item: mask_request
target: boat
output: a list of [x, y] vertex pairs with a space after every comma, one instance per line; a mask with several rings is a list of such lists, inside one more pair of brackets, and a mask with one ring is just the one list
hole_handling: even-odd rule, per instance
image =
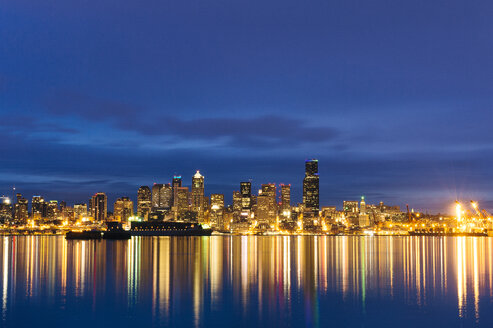
[[212, 229], [207, 228], [203, 228], [201, 224], [196, 223], [180, 222], [157, 221], [135, 222], [135, 221], [131, 223], [130, 235], [135, 236], [210, 236], [212, 233]]
[[131, 233], [128, 231], [124, 230], [121, 223], [119, 222], [107, 222], [107, 229], [103, 234], [103, 239], [116, 240], [126, 240], [131, 238]]
[[85, 240], [97, 240], [101, 239], [102, 235], [101, 236], [101, 231], [93, 230], [88, 230], [84, 231], [70, 231], [66, 233], [65, 238], [68, 240], [78, 240], [76, 239]]

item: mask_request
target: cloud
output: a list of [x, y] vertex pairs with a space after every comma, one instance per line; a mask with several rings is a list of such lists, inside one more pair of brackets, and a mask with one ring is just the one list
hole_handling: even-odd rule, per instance
[[287, 116], [273, 115], [262, 115], [254, 117], [245, 117], [241, 118], [223, 117], [205, 118], [201, 117], [186, 119], [179, 118], [176, 114], [165, 113], [119, 102], [99, 99], [72, 92], [61, 92], [47, 98], [43, 101], [43, 105], [50, 114], [79, 117], [95, 123], [107, 122], [119, 130], [135, 132], [144, 136], [166, 136], [176, 138], [180, 140], [221, 141], [232, 147], [254, 148], [277, 147], [290, 147], [307, 143], [321, 143], [333, 141], [339, 136], [339, 131], [332, 127], [308, 124], [306, 120]]

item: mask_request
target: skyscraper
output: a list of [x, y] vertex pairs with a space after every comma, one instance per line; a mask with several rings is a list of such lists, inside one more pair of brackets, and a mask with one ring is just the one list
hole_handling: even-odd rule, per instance
[[99, 192], [92, 196], [91, 201], [91, 214], [95, 221], [105, 221], [107, 217], [107, 197], [105, 193]]
[[22, 197], [22, 196], [19, 192], [16, 196], [17, 201], [15, 205], [14, 206], [14, 217], [17, 222], [24, 222], [27, 220], [28, 216], [28, 200]]
[[239, 222], [241, 214], [242, 206], [242, 200], [241, 193], [238, 191], [234, 191], [233, 194], [233, 222], [235, 223]]
[[154, 184], [152, 188], [152, 211], [159, 210], [168, 210], [173, 206], [172, 199], [173, 197], [171, 185], [169, 184]]
[[192, 209], [197, 215], [198, 221], [202, 221], [204, 214], [204, 176], [201, 175], [199, 171], [192, 177], [191, 198], [191, 203]]
[[242, 182], [240, 183], [241, 205], [241, 212], [240, 216], [242, 220], [247, 219], [249, 218], [251, 211], [252, 207], [251, 200], [251, 182]]
[[173, 194], [172, 201], [172, 206], [176, 206], [175, 200], [177, 195], [176, 195], [178, 188], [182, 187], [182, 177], [180, 176], [175, 175], [173, 178], [172, 183], [172, 196]]
[[3, 197], [0, 197], [0, 220], [3, 222], [8, 221], [12, 219], [12, 203], [10, 198], [5, 196], [1, 196]]
[[289, 184], [285, 185], [281, 183], [281, 215], [286, 218], [290, 218], [291, 206], [290, 202], [291, 194], [291, 185]]
[[147, 186], [142, 186], [138, 189], [137, 196], [137, 216], [146, 220], [148, 220], [152, 205], [152, 196], [150, 188]]
[[224, 229], [224, 195], [222, 194], [212, 194], [211, 197], [211, 211], [210, 215], [211, 221], [211, 225], [213, 228], [220, 229]]
[[115, 220], [117, 221], [124, 222], [128, 222], [128, 220], [132, 215], [133, 217], [133, 202], [128, 198], [130, 197], [121, 197], [116, 200], [114, 204], [114, 211], [113, 215]]
[[189, 210], [189, 191], [188, 187], [176, 187], [175, 192], [176, 192], [175, 203], [175, 219], [184, 219], [185, 215], [187, 215]]
[[303, 182], [303, 194], [304, 214], [305, 222], [309, 224], [313, 222], [313, 218], [318, 217], [319, 207], [319, 183], [318, 164], [318, 160], [314, 159], [305, 161], [305, 176]]
[[271, 224], [275, 223], [277, 213], [276, 190], [275, 184], [262, 184], [262, 188], [259, 192], [257, 199], [257, 205], [256, 218], [259, 223], [268, 224], [273, 225]]
[[54, 200], [50, 200], [47, 204], [46, 218], [52, 220], [54, 220], [58, 218], [59, 212], [58, 205], [58, 201]]
[[32, 198], [31, 211], [32, 214], [31, 215], [33, 219], [41, 219], [43, 216], [44, 209], [43, 208], [45, 203], [43, 197], [39, 196], [33, 196]]

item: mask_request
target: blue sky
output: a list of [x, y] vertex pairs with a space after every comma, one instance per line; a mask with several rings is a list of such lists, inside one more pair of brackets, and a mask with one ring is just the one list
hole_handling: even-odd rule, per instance
[[0, 152], [0, 193], [9, 194], [14, 183], [29, 199], [34, 193], [71, 203], [85, 201], [96, 191], [108, 192], [111, 201], [125, 194], [135, 199], [137, 187], [155, 182], [167, 183], [175, 172], [184, 176], [187, 186], [197, 168], [206, 176], [206, 193], [223, 192], [227, 200], [242, 180], [252, 179], [255, 186], [269, 182], [292, 183], [294, 201], [300, 201], [305, 158], [320, 159], [321, 205], [341, 205], [342, 199], [357, 199], [364, 194], [370, 203], [381, 201], [435, 211], [448, 211], [455, 199], [476, 199], [493, 210], [492, 171], [493, 35], [493, 4], [488, 1], [236, 1], [110, 1], [42, 1], [6, 0], [0, 9]]

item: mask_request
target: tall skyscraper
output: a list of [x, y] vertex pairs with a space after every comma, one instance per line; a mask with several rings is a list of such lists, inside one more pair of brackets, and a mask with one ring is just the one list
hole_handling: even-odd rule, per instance
[[47, 204], [47, 210], [46, 215], [45, 215], [47, 219], [52, 220], [53, 220], [57, 219], [59, 214], [58, 201], [54, 200], [50, 200]]
[[28, 200], [22, 197], [22, 196], [19, 192], [16, 196], [17, 201], [15, 205], [14, 206], [14, 217], [17, 222], [25, 222], [28, 218]]
[[191, 203], [192, 209], [197, 215], [198, 220], [201, 221], [203, 220], [204, 212], [204, 175], [203, 177], [198, 170], [192, 178], [191, 197]]
[[250, 215], [252, 208], [251, 195], [251, 182], [242, 182], [240, 183], [241, 205], [242, 207], [240, 217], [243, 220], [248, 219]]
[[362, 214], [366, 214], [366, 204], [364, 196], [361, 197], [360, 208], [360, 213]]
[[233, 194], [233, 222], [236, 223], [240, 221], [242, 206], [242, 200], [241, 193], [238, 191], [234, 191]]
[[305, 223], [313, 223], [313, 218], [318, 217], [319, 207], [319, 183], [318, 164], [318, 160], [312, 159], [305, 161], [305, 177], [303, 181], [303, 196], [304, 212], [303, 214], [305, 219]]
[[175, 200], [177, 195], [176, 195], [178, 188], [182, 187], [182, 177], [180, 176], [175, 175], [174, 177], [173, 175], [172, 186], [172, 196], [173, 194], [172, 201], [172, 206], [174, 206], [176, 207], [177, 205]]
[[147, 186], [142, 186], [138, 189], [137, 196], [137, 216], [144, 219], [144, 220], [148, 220], [152, 205], [152, 196], [150, 188]]
[[189, 210], [189, 191], [188, 187], [176, 187], [175, 192], [176, 190], [175, 204], [174, 209], [175, 207], [175, 219], [184, 219], [185, 216]]
[[224, 223], [225, 223], [223, 219], [224, 217], [224, 195], [222, 194], [212, 194], [211, 197], [211, 211], [210, 215], [211, 221], [211, 225], [213, 228], [220, 229], [224, 229]]
[[173, 198], [172, 189], [170, 184], [154, 184], [152, 188], [152, 210], [169, 210], [173, 206], [172, 199]]
[[268, 224], [273, 225], [271, 224], [275, 223], [277, 213], [276, 190], [275, 184], [262, 184], [262, 188], [259, 192], [257, 199], [257, 205], [256, 218], [259, 223]]
[[43, 216], [44, 209], [43, 209], [45, 201], [44, 201], [43, 197], [39, 196], [34, 196], [32, 197], [31, 210], [31, 215], [33, 219], [41, 219]]
[[124, 222], [128, 222], [128, 220], [132, 215], [133, 217], [133, 202], [128, 198], [130, 197], [121, 197], [116, 200], [114, 204], [114, 208], [113, 215], [115, 220], [117, 221]]
[[95, 221], [105, 221], [107, 217], [107, 197], [105, 193], [99, 192], [92, 196], [91, 201], [91, 205], [92, 217], [93, 217]]
[[291, 206], [290, 202], [291, 194], [291, 185], [289, 184], [281, 184], [281, 215], [285, 218], [290, 218], [291, 213]]

